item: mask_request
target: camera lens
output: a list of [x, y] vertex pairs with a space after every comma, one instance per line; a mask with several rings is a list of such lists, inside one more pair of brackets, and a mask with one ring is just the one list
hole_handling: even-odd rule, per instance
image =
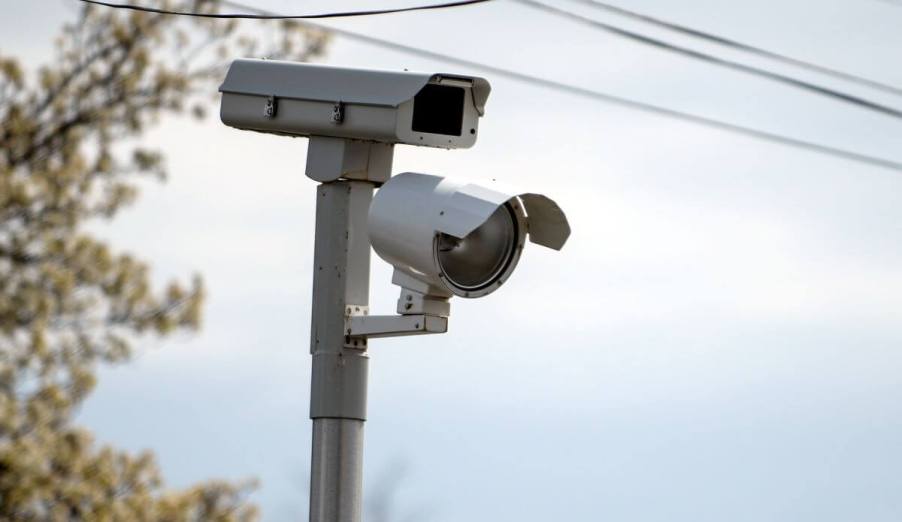
[[461, 240], [442, 233], [437, 240], [437, 256], [441, 271], [450, 283], [465, 291], [477, 290], [495, 282], [504, 273], [515, 254], [518, 235], [516, 220], [508, 203], [496, 209], [484, 223]]

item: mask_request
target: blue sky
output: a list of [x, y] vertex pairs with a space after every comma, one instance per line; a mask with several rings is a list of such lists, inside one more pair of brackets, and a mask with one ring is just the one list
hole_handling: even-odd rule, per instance
[[[474, 149], [451, 151], [397, 147], [394, 169], [500, 181], [553, 196], [569, 215], [574, 235], [561, 253], [530, 247], [506, 288], [482, 300], [452, 302], [451, 331], [443, 336], [372, 341], [365, 485], [371, 496], [391, 496], [391, 520], [897, 521], [902, 513], [902, 174], [761, 142], [484, 75], [494, 86]], [[113, 223], [96, 225], [98, 234], [152, 262], [159, 282], [200, 271], [210, 291], [203, 332], [164, 341], [146, 340], [133, 364], [101, 372], [100, 386], [79, 417], [102, 441], [133, 449], [153, 448], [170, 482], [177, 486], [208, 477], [259, 477], [264, 520], [298, 519], [305, 515], [309, 456], [309, 329], [314, 183], [302, 175], [307, 142], [227, 129], [214, 117], [203, 123], [167, 118], [145, 140], [166, 152], [171, 175], [166, 185], [146, 185], [141, 200]], [[902, 161], [902, 123], [761, 80], [689, 61], [499, 1], [465, 9], [333, 22], [336, 26], [559, 80]], [[902, 86], [902, 8], [875, 0], [725, 2], [633, 0], [623, 6]], [[54, 30], [72, 12], [68, 2], [6, 2], [2, 51], [46, 62]], [[337, 39], [324, 62], [380, 68], [477, 73]], [[374, 255], [371, 310], [389, 313], [397, 296], [388, 267]], [[334, 10], [334, 3], [284, 1], [257, 2], [282, 11]], [[836, 82], [845, 89], [902, 107], [901, 99]], [[600, 13], [582, 12], [631, 27], [641, 26]], [[763, 61], [720, 50], [721, 55], [761, 65]]]

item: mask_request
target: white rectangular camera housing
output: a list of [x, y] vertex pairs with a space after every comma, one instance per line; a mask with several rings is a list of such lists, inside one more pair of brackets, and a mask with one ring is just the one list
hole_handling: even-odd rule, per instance
[[226, 125], [237, 128], [290, 136], [320, 136], [445, 148], [469, 148], [476, 142], [479, 121], [490, 91], [490, 84], [483, 78], [435, 73], [396, 72], [350, 68], [271, 60], [240, 59], [233, 62], [222, 85], [221, 119]]

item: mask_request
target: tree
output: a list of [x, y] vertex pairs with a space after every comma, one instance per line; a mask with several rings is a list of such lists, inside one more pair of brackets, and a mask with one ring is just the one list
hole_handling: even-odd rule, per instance
[[[135, 338], [199, 328], [204, 285], [197, 275], [189, 283], [173, 282], [160, 291], [151, 287], [148, 265], [130, 254], [117, 252], [85, 231], [84, 224], [95, 219], [110, 219], [137, 198], [136, 178], [143, 176], [165, 177], [163, 154], [130, 144], [162, 116], [186, 111], [203, 118], [204, 107], [232, 56], [264, 56], [306, 60], [323, 52], [329, 35], [287, 20], [265, 26], [266, 39], [256, 35], [264, 21], [246, 27], [232, 20], [188, 19], [172, 16], [81, 6], [76, 21], [64, 27], [57, 43], [57, 60], [31, 74], [13, 57], [0, 55], [0, 353], [0, 520], [248, 520], [256, 518], [256, 509], [245, 500], [252, 483], [207, 482], [181, 491], [166, 491], [151, 453], [132, 455], [93, 443], [89, 430], [73, 425], [73, 414], [94, 387], [97, 365], [128, 362]], [[215, 0], [168, 2], [168, 8], [214, 12], [220, 7]]]

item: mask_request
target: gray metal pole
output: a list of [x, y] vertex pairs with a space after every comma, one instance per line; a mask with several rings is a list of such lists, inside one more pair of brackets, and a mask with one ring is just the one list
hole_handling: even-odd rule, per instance
[[331, 521], [360, 521], [362, 514], [362, 476], [364, 421], [353, 419], [316, 418], [313, 422], [313, 445], [310, 500], [310, 522]]
[[368, 307], [370, 248], [367, 232], [367, 216], [375, 185], [367, 181], [335, 181], [318, 185], [317, 192], [311, 346], [313, 358], [311, 388], [311, 417], [313, 421], [310, 503], [310, 522], [360, 522], [362, 515], [362, 466], [364, 422], [366, 417], [366, 403], [368, 359], [365, 340], [346, 337], [344, 316], [364, 310]]

